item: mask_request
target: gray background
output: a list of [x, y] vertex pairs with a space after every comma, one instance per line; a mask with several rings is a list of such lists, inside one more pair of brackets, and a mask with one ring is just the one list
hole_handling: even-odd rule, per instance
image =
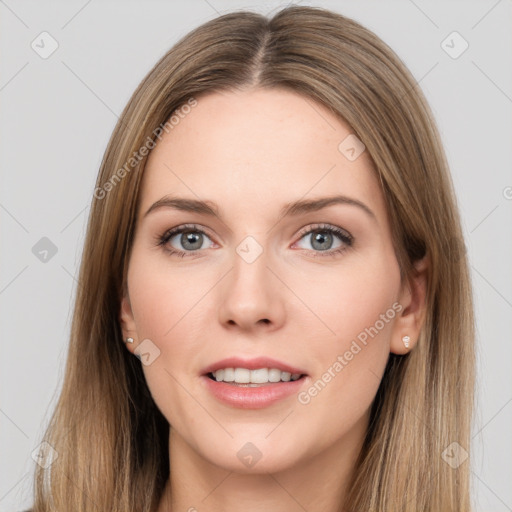
[[[199, 24], [229, 10], [248, 8], [266, 14], [285, 2], [254, 2], [214, 0], [168, 1], [69, 1], [65, 2], [0, 0], [0, 97], [1, 107], [0, 136], [1, 154], [0, 216], [2, 233], [0, 278], [1, 352], [0, 430], [1, 434], [0, 511], [15, 511], [31, 504], [33, 461], [31, 454], [39, 444], [58, 395], [63, 374], [79, 260], [94, 182], [106, 144], [120, 112], [141, 79], [177, 39]], [[478, 403], [472, 446], [475, 511], [512, 511], [512, 371], [512, 269], [511, 211], [512, 207], [512, 0], [448, 1], [405, 0], [380, 2], [366, 1], [294, 2], [331, 8], [359, 21], [382, 37], [408, 65], [432, 105], [445, 145], [461, 209], [472, 273], [478, 326]], [[455, 30], [470, 44], [465, 52], [453, 59], [441, 44]], [[42, 46], [40, 34], [45, 30], [59, 43], [56, 51], [45, 60], [31, 47], [32, 41]], [[58, 251], [43, 261], [31, 250], [44, 236], [50, 239]], [[463, 42], [452, 38], [447, 41], [456, 53]]]

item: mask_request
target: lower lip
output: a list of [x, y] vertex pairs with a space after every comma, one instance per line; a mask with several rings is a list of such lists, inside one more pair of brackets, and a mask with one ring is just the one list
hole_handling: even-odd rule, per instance
[[297, 393], [307, 377], [305, 376], [295, 381], [276, 383], [270, 383], [255, 387], [244, 387], [214, 380], [205, 375], [201, 377], [206, 387], [219, 401], [238, 408], [247, 409], [258, 409], [266, 407], [278, 401]]

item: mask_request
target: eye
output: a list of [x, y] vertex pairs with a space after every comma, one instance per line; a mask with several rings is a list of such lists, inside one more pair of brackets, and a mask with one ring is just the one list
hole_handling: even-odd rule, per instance
[[[214, 244], [211, 239], [204, 230], [195, 225], [183, 225], [170, 229], [157, 239], [157, 244], [163, 247], [167, 253], [181, 257], [193, 256], [198, 251], [209, 248]], [[300, 248], [312, 251], [313, 256], [332, 256], [342, 252], [350, 247], [353, 242], [353, 237], [346, 231], [336, 226], [320, 224], [309, 228], [307, 231], [302, 231], [300, 239], [309, 242], [310, 247], [298, 246]], [[209, 240], [212, 245], [207, 245]], [[299, 240], [296, 244], [300, 244]]]
[[301, 234], [301, 240], [306, 240], [306, 247], [302, 246], [301, 248], [313, 251], [317, 253], [326, 253], [324, 254], [314, 254], [317, 256], [331, 255], [340, 253], [350, 247], [353, 242], [353, 237], [346, 231], [336, 226], [326, 225], [316, 225]]
[[182, 225], [167, 231], [159, 239], [158, 244], [164, 247], [167, 252], [183, 257], [188, 256], [192, 253], [209, 247], [206, 241], [211, 240], [205, 232], [196, 225]]

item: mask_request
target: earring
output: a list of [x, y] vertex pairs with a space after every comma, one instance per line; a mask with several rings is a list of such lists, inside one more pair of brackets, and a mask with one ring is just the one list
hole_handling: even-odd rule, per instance
[[406, 335], [406, 336], [403, 337], [402, 340], [406, 348], [409, 348], [410, 337]]
[[134, 341], [134, 339], [130, 337], [128, 337], [125, 341], [125, 343], [133, 343]]

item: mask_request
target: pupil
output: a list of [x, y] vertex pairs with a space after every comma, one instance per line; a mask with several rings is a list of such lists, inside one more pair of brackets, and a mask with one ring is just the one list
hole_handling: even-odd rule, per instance
[[[330, 249], [329, 248], [332, 243], [332, 234], [324, 231], [323, 232], [319, 232], [314, 236], [312, 246], [317, 249], [322, 250]], [[317, 242], [321, 245], [314, 246]], [[329, 243], [325, 244], [326, 241], [331, 243]]]
[[189, 232], [187, 233], [183, 233], [181, 237], [181, 242], [183, 247], [191, 250], [198, 249], [202, 246], [202, 234], [198, 233]]

